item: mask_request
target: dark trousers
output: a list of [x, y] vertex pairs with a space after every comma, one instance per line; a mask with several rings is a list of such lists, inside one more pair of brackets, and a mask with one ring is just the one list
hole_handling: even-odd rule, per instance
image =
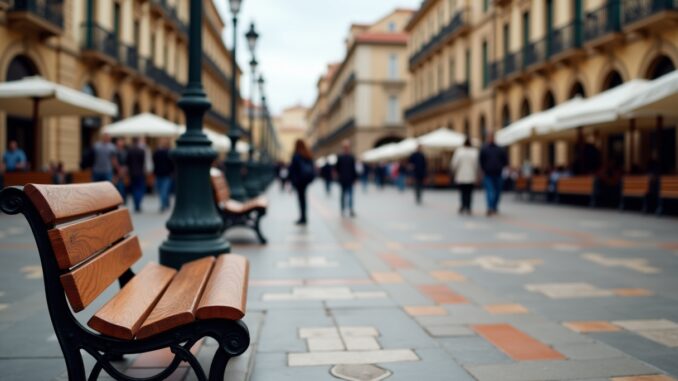
[[486, 194], [487, 202], [487, 207], [489, 211], [497, 212], [499, 203], [503, 184], [503, 180], [501, 176], [484, 176], [484, 185]]
[[422, 198], [422, 194], [424, 183], [424, 179], [422, 178], [416, 178], [415, 176], [414, 181], [415, 195], [415, 199], [417, 204], [421, 204]]
[[460, 193], [461, 197], [461, 210], [470, 212], [472, 203], [472, 197], [474, 186], [474, 184], [471, 183], [467, 184], [459, 184]]
[[131, 182], [131, 190], [134, 204], [134, 208], [137, 212], [141, 211], [141, 204], [144, 196], [146, 185], [146, 179], [144, 175], [136, 176], [131, 176], [130, 180]]
[[298, 200], [300, 212], [300, 221], [306, 221], [307, 219], [307, 207], [306, 194], [307, 186], [297, 186], [296, 189]]
[[353, 184], [341, 184], [341, 188], [340, 203], [342, 214], [347, 208], [350, 212], [354, 212], [353, 205]]
[[326, 194], [329, 195], [330, 195], [331, 191], [332, 180], [330, 179], [325, 179], [324, 182], [325, 182], [325, 186]]

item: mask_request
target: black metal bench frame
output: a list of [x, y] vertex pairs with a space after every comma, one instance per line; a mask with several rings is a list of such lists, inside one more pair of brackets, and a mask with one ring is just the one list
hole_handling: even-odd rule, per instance
[[266, 208], [257, 208], [245, 213], [233, 213], [227, 211], [219, 205], [217, 206], [223, 221], [223, 228], [222, 233], [225, 233], [232, 228], [239, 227], [252, 228], [261, 244], [266, 244], [267, 240], [261, 231], [260, 226], [260, 219], [266, 215]]
[[[218, 319], [198, 320], [163, 333], [143, 339], [126, 341], [94, 333], [80, 324], [72, 312], [67, 301], [64, 290], [59, 278], [61, 274], [48, 235], [49, 226], [44, 223], [36, 208], [24, 193], [22, 187], [9, 187], [0, 191], [0, 210], [10, 215], [23, 214], [31, 227], [39, 252], [43, 274], [47, 305], [51, 321], [64, 356], [69, 380], [96, 380], [103, 369], [116, 380], [135, 381], [152, 381], [165, 379], [175, 371], [182, 361], [186, 361], [194, 371], [198, 380], [223, 380], [226, 366], [230, 358], [240, 355], [248, 348], [250, 340], [248, 328], [243, 322]], [[111, 361], [119, 360], [124, 354], [136, 354], [157, 350], [168, 348], [174, 353], [174, 358], [166, 369], [151, 377], [135, 378], [124, 374], [111, 365]], [[213, 338], [219, 343], [209, 370], [209, 379], [190, 349], [200, 339], [208, 336]], [[81, 350], [85, 351], [95, 359], [96, 363], [87, 378]], [[130, 268], [118, 278], [121, 288], [135, 276]]]

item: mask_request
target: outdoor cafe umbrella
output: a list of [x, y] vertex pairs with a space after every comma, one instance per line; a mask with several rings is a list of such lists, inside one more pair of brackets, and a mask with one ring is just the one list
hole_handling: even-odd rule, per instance
[[[14, 81], [0, 83], [0, 109], [10, 115], [33, 118], [35, 126], [35, 133], [36, 147], [39, 147], [40, 137], [40, 126], [39, 122], [41, 117], [72, 116], [96, 116], [100, 115], [115, 116], [118, 112], [117, 106], [113, 103], [82, 92], [57, 83], [51, 82], [39, 76], [33, 76]], [[37, 149], [38, 155], [41, 150]]]
[[674, 71], [649, 82], [644, 88], [620, 106], [621, 112], [626, 115], [634, 117], [647, 116], [678, 116], [678, 71]]
[[417, 139], [419, 144], [426, 148], [430, 149], [449, 150], [453, 150], [463, 145], [466, 137], [462, 134], [447, 128], [440, 128], [436, 130], [421, 136]]
[[180, 133], [182, 129], [178, 125], [151, 113], [143, 113], [119, 121], [108, 125], [104, 127], [103, 131], [111, 136], [136, 136], [159, 137], [177, 137]]

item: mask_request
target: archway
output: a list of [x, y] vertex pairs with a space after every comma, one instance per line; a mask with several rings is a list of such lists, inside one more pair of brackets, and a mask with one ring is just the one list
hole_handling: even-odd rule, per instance
[[117, 105], [118, 111], [118, 113], [112, 119], [113, 122], [116, 122], [120, 120], [124, 117], [123, 107], [121, 99], [118, 93], [115, 93], [112, 98], [112, 102]]
[[549, 91], [545, 94], [542, 105], [542, 110], [547, 110], [555, 106], [556, 102], [552, 92], [550, 91]]
[[622, 77], [620, 73], [616, 70], [613, 70], [607, 74], [603, 82], [602, 91], [608, 90], [620, 85], [624, 82]]
[[581, 82], [577, 82], [575, 83], [574, 83], [570, 91], [569, 98], [573, 98], [577, 96], [584, 98], [586, 97], [586, 94], [583, 86]]
[[398, 136], [392, 135], [390, 136], [386, 136], [379, 139], [375, 142], [373, 148], [376, 148], [387, 144], [400, 142], [403, 138]]
[[[30, 118], [7, 115], [6, 120], [6, 142], [16, 141], [19, 147], [26, 153], [29, 166], [35, 168], [37, 164], [36, 162], [38, 146], [36, 140], [35, 122]], [[6, 78], [7, 81], [14, 81], [31, 76], [40, 75], [36, 64], [28, 57], [23, 55], [16, 55], [10, 62], [7, 69]]]
[[[93, 144], [96, 133], [101, 126], [102, 122], [100, 117], [82, 117], [80, 123], [80, 145], [82, 153], [86, 152]], [[92, 83], [86, 83], [81, 90], [85, 93], [96, 97], [97, 93], [96, 89]]]
[[486, 119], [484, 115], [485, 114], [481, 114], [479, 120], [479, 129], [481, 142], [485, 143], [487, 139], [488, 129], [487, 131]]
[[508, 104], [505, 104], [502, 109], [502, 114], [501, 112], [502, 118], [502, 127], [506, 127], [511, 124], [510, 110]]
[[531, 111], [531, 108], [529, 102], [527, 98], [525, 98], [522, 103], [521, 106], [521, 110], [520, 114], [521, 118], [525, 117], [530, 115]]
[[672, 60], [668, 56], [664, 55], [660, 55], [654, 59], [650, 65], [647, 73], [646, 74], [646, 78], [651, 80], [658, 78], [675, 70], [677, 70]]

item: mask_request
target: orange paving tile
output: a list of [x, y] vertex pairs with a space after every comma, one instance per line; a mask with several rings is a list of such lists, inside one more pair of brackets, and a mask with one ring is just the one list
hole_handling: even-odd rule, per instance
[[614, 377], [610, 379], [613, 381], [677, 381], [673, 378], [665, 375], [646, 375], [642, 376], [636, 376]]
[[484, 308], [487, 311], [493, 314], [525, 314], [529, 312], [527, 308], [519, 304], [492, 304], [490, 305], [485, 305]]
[[433, 271], [429, 274], [436, 279], [443, 282], [463, 282], [467, 279], [462, 275], [456, 272], [450, 271]]
[[462, 296], [455, 293], [446, 286], [444, 285], [420, 285], [416, 288], [425, 295], [437, 303], [444, 304], [452, 304], [467, 303], [466, 299]]
[[[164, 368], [168, 366], [174, 358], [175, 356], [168, 347], [157, 350], [140, 354], [135, 359], [130, 368]], [[191, 352], [196, 356], [202, 345], [202, 339], [191, 348]], [[180, 363], [180, 367], [189, 367], [189, 363], [184, 361]]]
[[404, 281], [402, 277], [399, 273], [393, 272], [372, 272], [371, 275], [373, 280], [378, 283], [382, 284], [403, 283]]
[[629, 297], [650, 296], [655, 294], [651, 291], [647, 289], [637, 288], [620, 288], [618, 289], [613, 289], [613, 292], [618, 296]]
[[260, 279], [258, 280], [250, 280], [248, 285], [252, 287], [261, 286], [261, 287], [268, 286], [303, 286], [303, 279]]
[[558, 360], [565, 360], [564, 356], [550, 347], [538, 341], [519, 330], [508, 324], [488, 324], [486, 325], [473, 325], [472, 329], [503, 352], [513, 359], [519, 361]]
[[390, 266], [395, 269], [402, 268], [411, 268], [414, 266], [410, 262], [399, 256], [395, 254], [387, 253], [382, 253], [377, 255]]
[[564, 322], [563, 325], [568, 328], [576, 332], [584, 333], [591, 332], [614, 332], [622, 330], [621, 328], [609, 322], [605, 321], [573, 321], [569, 322]]
[[307, 285], [312, 286], [326, 285], [324, 286], [335, 285], [368, 285], [374, 283], [369, 279], [310, 279], [303, 282]]
[[414, 316], [440, 316], [448, 314], [446, 309], [440, 306], [405, 306], [404, 309], [409, 315]]

